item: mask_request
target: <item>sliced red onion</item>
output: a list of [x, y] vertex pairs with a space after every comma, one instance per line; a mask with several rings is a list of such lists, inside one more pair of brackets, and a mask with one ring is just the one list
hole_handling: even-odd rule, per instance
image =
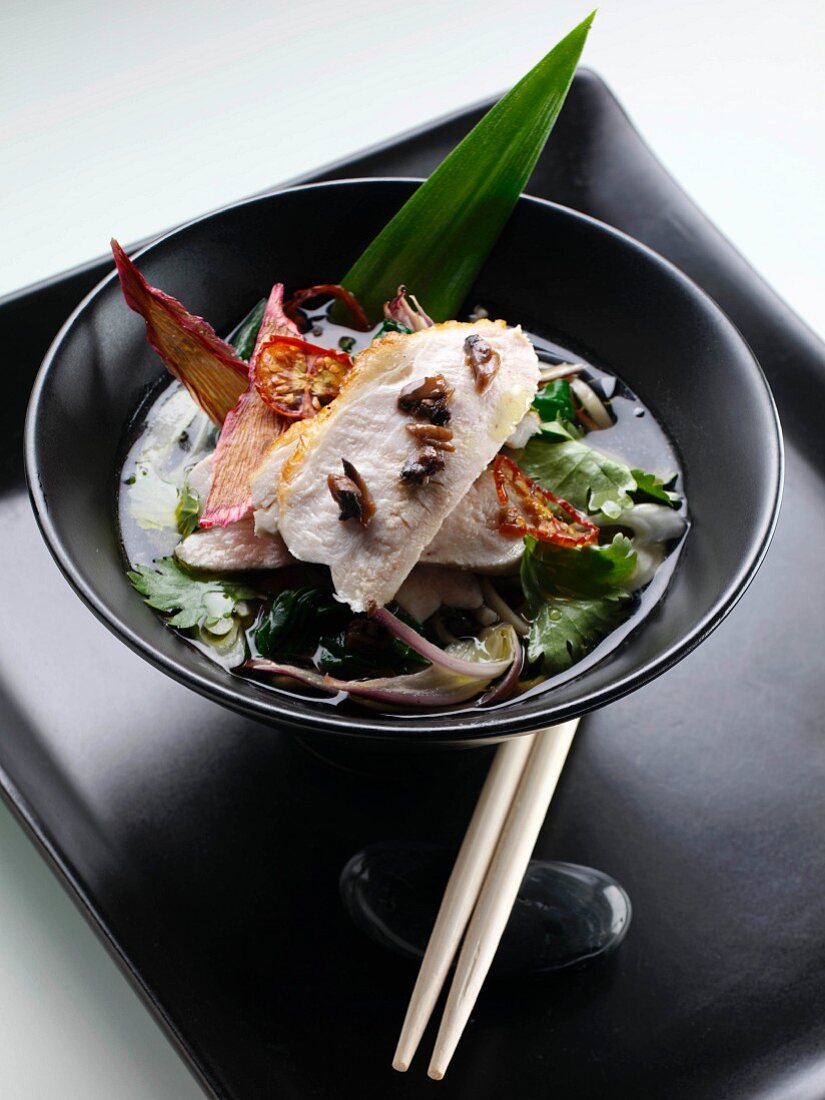
[[243, 666], [246, 670], [263, 672], [287, 677], [321, 690], [336, 694], [340, 689], [334, 686], [332, 679], [316, 671], [286, 664], [282, 664], [265, 658], [251, 658]]
[[480, 698], [479, 703], [485, 705], [501, 701], [509, 696], [517, 684], [523, 668], [524, 660], [524, 651], [520, 646], [518, 659], [514, 660], [506, 674], [486, 693]]
[[[384, 312], [385, 318], [401, 323], [413, 331], [417, 331], [430, 327], [434, 324], [433, 320], [427, 315], [413, 294], [408, 302], [406, 288], [402, 285], [398, 288], [396, 296], [384, 304]], [[415, 308], [409, 302], [411, 301]]]
[[485, 678], [489, 681], [504, 673], [513, 662], [515, 655], [515, 646], [511, 657], [495, 661], [471, 661], [456, 657], [428, 641], [413, 628], [404, 623], [386, 608], [382, 608], [373, 612], [373, 616], [393, 634], [410, 647], [436, 665], [462, 676], [467, 676], [476, 679]]
[[414, 674], [360, 681], [345, 681], [313, 671], [260, 658], [249, 660], [244, 667], [250, 670], [287, 677], [332, 694], [344, 692], [354, 696], [389, 704], [415, 706], [440, 706], [463, 702], [475, 696], [488, 680], [488, 676], [456, 679], [436, 668], [430, 668]]

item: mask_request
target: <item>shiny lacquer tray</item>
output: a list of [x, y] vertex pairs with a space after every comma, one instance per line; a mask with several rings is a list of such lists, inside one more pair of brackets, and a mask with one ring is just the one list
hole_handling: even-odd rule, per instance
[[[539, 855], [594, 865], [616, 876], [633, 896], [634, 922], [620, 952], [607, 964], [527, 986], [488, 985], [445, 1082], [433, 1086], [419, 1065], [402, 1077], [388, 1066], [415, 971], [383, 953], [349, 924], [338, 900], [337, 877], [348, 857], [368, 843], [402, 838], [458, 843], [484, 774], [489, 749], [397, 756], [309, 743], [226, 712], [164, 677], [115, 640], [70, 591], [46, 552], [31, 513], [23, 478], [22, 429], [28, 394], [42, 354], [73, 305], [110, 267], [104, 259], [4, 299], [0, 306], [7, 397], [0, 407], [0, 561], [4, 610], [0, 644], [0, 781], [7, 798], [210, 1093], [220, 1097], [413, 1098], [431, 1095], [488, 1100], [545, 1098], [781, 1098], [825, 1095], [825, 930], [820, 893], [825, 871], [825, 676], [822, 671], [822, 610], [825, 605], [825, 473], [821, 411], [825, 404], [825, 349], [703, 216], [655, 159], [600, 79], [582, 71], [528, 189], [615, 225], [671, 259], [710, 293], [741, 329], [768, 376], [779, 406], [788, 451], [785, 499], [777, 535], [759, 576], [728, 620], [691, 656], [650, 686], [584, 721], [539, 845]], [[302, 179], [427, 174], [484, 112], [481, 105]]]

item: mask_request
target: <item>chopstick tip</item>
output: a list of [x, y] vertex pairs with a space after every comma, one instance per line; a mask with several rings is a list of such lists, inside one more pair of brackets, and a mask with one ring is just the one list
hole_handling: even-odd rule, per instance
[[428, 1070], [428, 1077], [433, 1080], [439, 1081], [444, 1078], [444, 1072], [442, 1069], [431, 1066]]
[[398, 1072], [402, 1073], [407, 1071], [409, 1067], [409, 1062], [403, 1060], [397, 1057], [392, 1061], [392, 1068]]

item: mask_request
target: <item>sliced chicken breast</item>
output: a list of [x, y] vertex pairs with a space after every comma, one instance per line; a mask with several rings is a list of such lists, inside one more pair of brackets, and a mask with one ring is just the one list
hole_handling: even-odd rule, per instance
[[186, 481], [188, 488], [197, 495], [201, 504], [205, 504], [211, 488], [214, 468], [214, 451], [202, 459], [187, 472]]
[[[509, 329], [503, 321], [480, 320], [472, 323], [448, 322], [407, 335], [392, 334], [361, 352], [337, 399], [306, 424], [284, 465], [278, 489], [279, 529], [290, 552], [299, 559], [329, 565], [338, 597], [359, 612], [390, 601], [446, 518], [490, 462], [526, 412], [538, 387], [538, 359], [521, 328]], [[421, 394], [447, 392], [445, 400], [423, 401]]]
[[[256, 533], [251, 515], [230, 525], [197, 530], [179, 543], [174, 552], [178, 559], [191, 568], [219, 572], [237, 572], [251, 570], [279, 568], [294, 560], [288, 552], [282, 539], [276, 534]], [[214, 466], [214, 452], [205, 457], [189, 470], [186, 483], [203, 504], [207, 499], [211, 488]]]
[[489, 574], [513, 572], [517, 569], [524, 550], [523, 539], [504, 536], [499, 531], [501, 506], [497, 494], [492, 471], [488, 468], [477, 479], [468, 492], [448, 515], [432, 542], [426, 547], [421, 556], [421, 563], [426, 564], [452, 566]]
[[[523, 540], [507, 537], [498, 532], [500, 507], [491, 470], [484, 471], [445, 520], [432, 542], [423, 551], [420, 561], [425, 564], [451, 566], [491, 574], [512, 572], [517, 568], [523, 552]], [[284, 465], [294, 450], [299, 430], [305, 422], [299, 420], [288, 433], [278, 439], [270, 449], [252, 483], [256, 535], [278, 535], [278, 489]], [[190, 485], [196, 490], [194, 479], [198, 466], [190, 474]]]
[[279, 568], [293, 561], [282, 539], [278, 536], [259, 536], [255, 534], [252, 517], [248, 516], [227, 526], [196, 530], [180, 542], [175, 549], [175, 556], [190, 568], [219, 572], [232, 572]]
[[307, 421], [298, 420], [281, 436], [272, 444], [251, 481], [251, 489], [256, 533], [274, 535], [279, 533], [278, 518], [278, 490], [281, 480], [284, 465], [294, 452], [298, 439]]

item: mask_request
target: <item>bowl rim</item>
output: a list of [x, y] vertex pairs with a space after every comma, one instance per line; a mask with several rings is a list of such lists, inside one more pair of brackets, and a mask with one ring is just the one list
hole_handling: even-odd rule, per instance
[[[160, 652], [140, 633], [130, 628], [84, 579], [54, 525], [39, 474], [39, 425], [47, 380], [54, 368], [64, 339], [91, 304], [118, 276], [114, 269], [89, 291], [68, 317], [52, 341], [37, 372], [27, 408], [24, 433], [25, 475], [35, 518], [48, 549], [66, 579], [92, 613], [129, 648], [175, 680], [214, 701], [262, 722], [286, 726], [303, 733], [343, 734], [349, 737], [391, 740], [412, 735], [433, 743], [463, 741], [482, 744], [541, 729], [606, 706], [652, 681], [694, 650], [729, 614], [747, 590], [766, 555], [777, 524], [783, 490], [785, 464], [782, 431], [776, 405], [763, 370], [745, 338], [714, 300], [673, 263], [619, 229], [570, 207], [523, 193], [517, 203], [549, 208], [601, 232], [642, 257], [697, 298], [713, 320], [742, 343], [748, 355], [773, 428], [766, 441], [773, 488], [769, 507], [761, 509], [756, 532], [747, 553], [719, 596], [694, 627], [637, 670], [554, 708], [551, 704], [538, 714], [525, 714], [516, 709], [486, 710], [473, 709], [438, 715], [438, 727], [425, 727], [431, 712], [403, 712], [372, 717], [367, 708], [356, 716], [342, 713], [324, 703], [317, 707], [311, 721], [292, 710], [290, 697], [270, 690], [248, 698], [235, 690], [230, 673], [222, 683], [225, 670], [216, 664], [214, 679]], [[346, 178], [277, 188], [224, 206], [176, 226], [140, 248], [131, 258], [139, 259], [191, 228], [249, 205], [265, 203], [282, 194], [333, 189], [356, 185], [421, 184], [421, 177], [383, 176]]]

